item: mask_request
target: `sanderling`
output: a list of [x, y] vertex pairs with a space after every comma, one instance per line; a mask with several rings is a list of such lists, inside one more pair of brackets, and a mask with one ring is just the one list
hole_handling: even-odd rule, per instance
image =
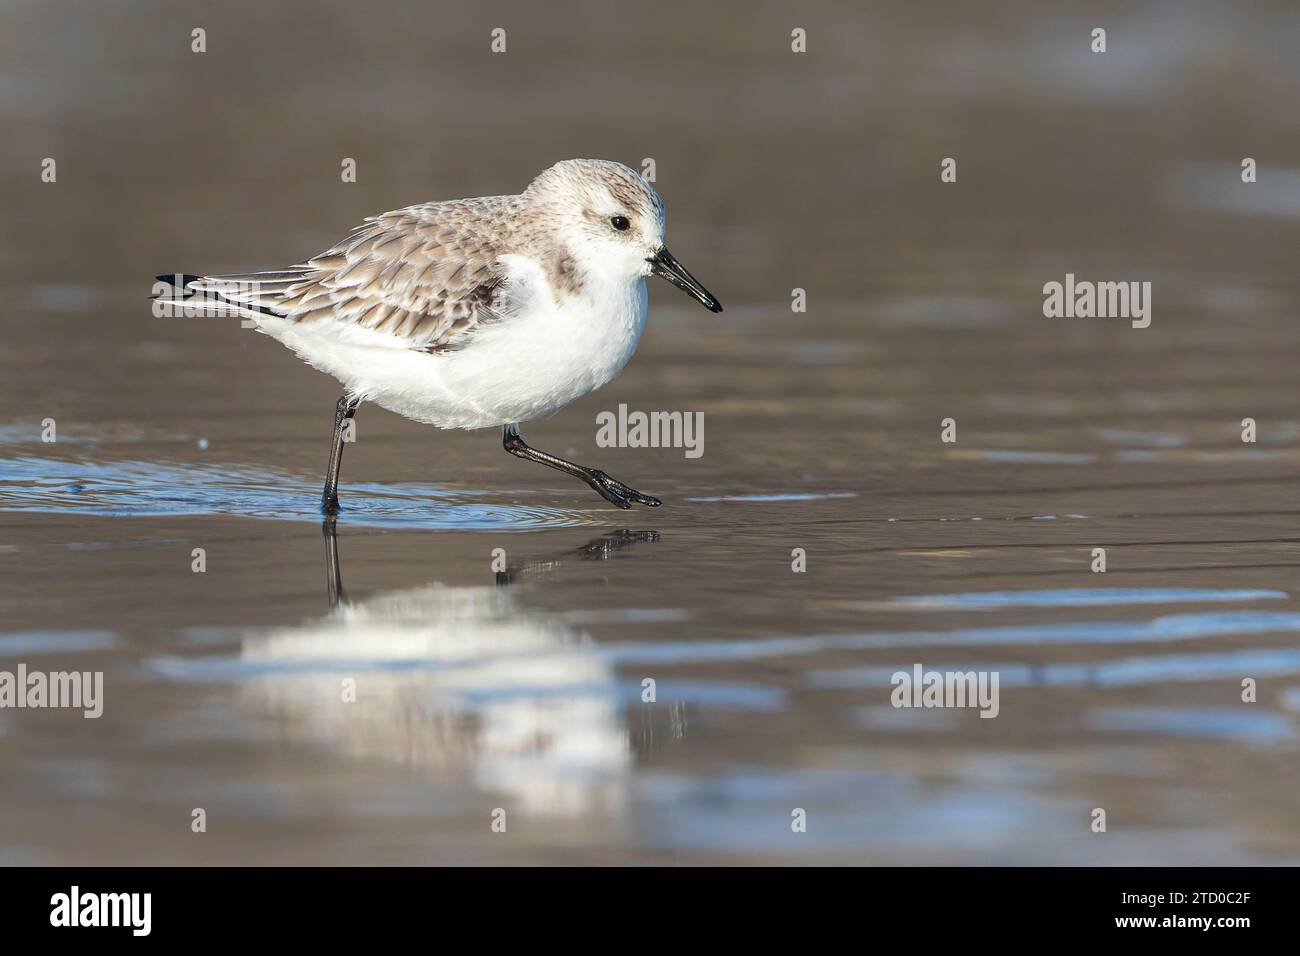
[[716, 313], [723, 306], [668, 251], [664, 244], [664, 207], [657, 193], [636, 171], [616, 162], [577, 159], [560, 162], [538, 175], [521, 194], [419, 204], [369, 218], [330, 250], [286, 270], [222, 276], [164, 275], [169, 305], [200, 303], [247, 317], [310, 364], [342, 382], [322, 500], [326, 515], [338, 513], [337, 489], [346, 427], [362, 402], [372, 402], [411, 419], [445, 428], [503, 427], [504, 450], [579, 478], [610, 502], [626, 510], [633, 503], [656, 507], [662, 503], [603, 473], [529, 447], [518, 423], [550, 415], [611, 380], [628, 363], [641, 337], [647, 314], [646, 275], [660, 275]]

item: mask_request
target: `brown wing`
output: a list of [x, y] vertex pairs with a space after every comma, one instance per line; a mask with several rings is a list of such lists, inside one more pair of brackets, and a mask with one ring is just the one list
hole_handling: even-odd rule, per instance
[[[207, 278], [194, 287], [211, 289], [265, 311], [304, 323], [333, 320], [393, 334], [412, 348], [435, 351], [457, 348], [480, 325], [500, 316], [500, 285], [503, 278], [498, 261], [516, 211], [517, 197], [492, 197], [418, 205], [371, 217], [330, 250], [284, 272]], [[245, 287], [256, 282], [256, 292], [242, 294], [231, 289], [235, 283]]]

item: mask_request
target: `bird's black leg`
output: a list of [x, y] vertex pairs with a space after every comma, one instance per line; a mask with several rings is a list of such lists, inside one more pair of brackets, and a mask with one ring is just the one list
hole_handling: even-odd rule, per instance
[[337, 495], [344, 441], [344, 432], [348, 421], [352, 419], [360, 403], [359, 399], [351, 399], [346, 395], [340, 398], [336, 406], [331, 454], [326, 475], [321, 504], [322, 512], [328, 516], [335, 515], [339, 512], [338, 493]]
[[509, 424], [504, 427], [503, 446], [509, 453], [523, 459], [536, 462], [561, 471], [580, 479], [608, 501], [623, 509], [630, 509], [633, 502], [650, 507], [659, 507], [662, 503], [660, 499], [643, 494], [597, 469], [588, 468], [530, 447], [524, 440], [516, 424]]

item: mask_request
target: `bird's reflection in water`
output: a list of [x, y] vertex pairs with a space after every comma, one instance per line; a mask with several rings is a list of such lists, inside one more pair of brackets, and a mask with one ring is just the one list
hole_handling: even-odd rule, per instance
[[[657, 533], [620, 531], [597, 538], [580, 549], [499, 572], [494, 586], [450, 586], [436, 583], [349, 602], [344, 591], [337, 540], [332, 524], [324, 526], [330, 613], [320, 621], [245, 637], [242, 646], [243, 661], [263, 666], [266, 675], [245, 685], [252, 704], [296, 741], [315, 743], [355, 758], [396, 762], [511, 798], [512, 805], [533, 814], [576, 815], [599, 809], [615, 812], [624, 802], [632, 758], [623, 719], [628, 696], [611, 663], [593, 651], [591, 639], [541, 611], [520, 604], [508, 584], [526, 575], [542, 574], [570, 561], [604, 560], [623, 548], [659, 539]], [[347, 701], [350, 680], [355, 681], [355, 702]]]

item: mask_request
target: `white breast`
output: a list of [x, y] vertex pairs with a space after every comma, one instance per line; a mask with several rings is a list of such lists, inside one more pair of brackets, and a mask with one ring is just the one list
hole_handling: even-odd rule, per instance
[[626, 365], [637, 347], [647, 316], [647, 297], [644, 279], [602, 282], [598, 276], [584, 283], [582, 293], [561, 298], [553, 295], [542, 270], [532, 260], [507, 256], [507, 290], [513, 308], [508, 315], [475, 331], [463, 348], [439, 354], [412, 352], [391, 336], [323, 322], [302, 325], [278, 319], [265, 319], [258, 324], [317, 368], [334, 375], [354, 395], [412, 419], [446, 428], [483, 428], [549, 416], [612, 379]]

